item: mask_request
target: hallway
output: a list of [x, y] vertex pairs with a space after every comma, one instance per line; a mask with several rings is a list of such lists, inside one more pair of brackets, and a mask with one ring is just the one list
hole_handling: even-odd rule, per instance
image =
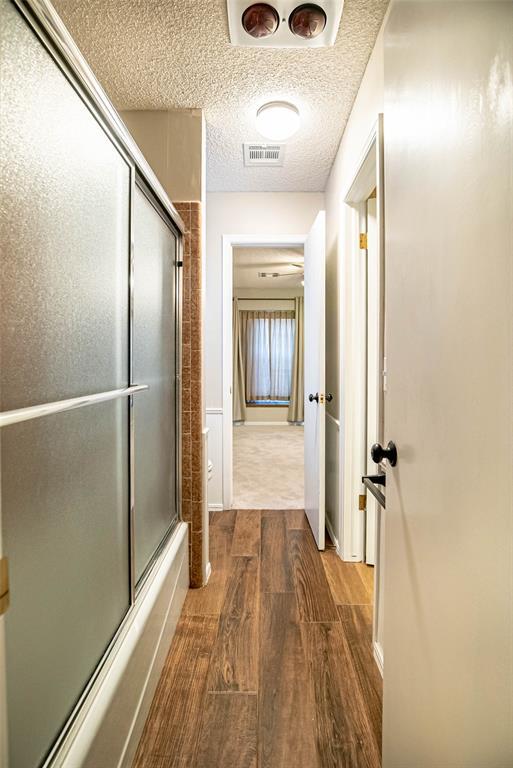
[[212, 575], [206, 588], [189, 592], [137, 752], [133, 768], [291, 768], [336, 768], [373, 768], [380, 765], [381, 723], [381, 678], [371, 652], [372, 570], [364, 565], [343, 563], [332, 549], [319, 554], [302, 511], [251, 511], [215, 512], [211, 526]]

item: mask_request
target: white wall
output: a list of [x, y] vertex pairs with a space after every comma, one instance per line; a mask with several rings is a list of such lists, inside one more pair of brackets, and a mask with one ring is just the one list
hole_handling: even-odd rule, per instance
[[206, 395], [207, 423], [209, 427], [210, 458], [214, 463], [214, 476], [209, 484], [209, 505], [214, 508], [222, 504], [222, 454], [214, 453], [214, 446], [223, 445], [218, 433], [222, 428], [223, 393], [222, 388], [223, 359], [222, 348], [222, 302], [223, 292], [222, 235], [227, 234], [297, 235], [308, 233], [318, 212], [324, 208], [324, 195], [320, 193], [299, 193], [208, 193], [206, 211], [206, 306], [205, 313]]
[[326, 330], [327, 338], [326, 361], [326, 389], [334, 395], [333, 402], [327, 405], [328, 417], [326, 427], [326, 463], [328, 468], [326, 486], [326, 508], [328, 524], [341, 549], [344, 559], [356, 559], [351, 533], [343, 524], [343, 465], [345, 454], [344, 428], [346, 420], [346, 411], [344, 377], [352, 374], [343, 367], [343, 355], [351, 329], [351, 319], [347, 309], [346, 286], [350, 284], [350, 265], [345, 258], [345, 254], [350, 252], [349, 238], [353, 235], [349, 224], [350, 218], [344, 198], [357, 170], [365, 146], [384, 104], [383, 31], [382, 27], [370, 58], [334, 163], [325, 192], [327, 235], [326, 294]]

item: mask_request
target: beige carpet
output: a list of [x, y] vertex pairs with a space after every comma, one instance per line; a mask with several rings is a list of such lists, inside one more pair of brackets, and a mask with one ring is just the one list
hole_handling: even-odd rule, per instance
[[304, 428], [297, 426], [267, 426], [235, 426], [233, 432], [233, 461], [234, 509], [304, 509]]

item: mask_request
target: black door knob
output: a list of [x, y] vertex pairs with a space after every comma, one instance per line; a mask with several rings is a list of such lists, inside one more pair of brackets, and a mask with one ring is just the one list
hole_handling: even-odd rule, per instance
[[373, 444], [370, 451], [372, 460], [377, 464], [386, 458], [391, 466], [395, 466], [397, 462], [397, 450], [394, 442], [390, 441], [388, 444], [386, 449], [382, 447], [379, 443]]
[[315, 395], [311, 394], [309, 394], [309, 398], [308, 398], [310, 402], [316, 401], [318, 404], [319, 400], [319, 395], [317, 392]]
[[331, 393], [327, 393], [326, 396], [326, 401], [328, 402], [332, 402], [333, 398], [333, 395]]

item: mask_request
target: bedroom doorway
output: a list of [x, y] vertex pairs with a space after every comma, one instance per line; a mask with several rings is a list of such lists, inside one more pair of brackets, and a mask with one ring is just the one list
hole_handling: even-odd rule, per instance
[[304, 509], [304, 383], [303, 378], [304, 256], [303, 247], [237, 247], [233, 249], [232, 345], [233, 477], [233, 509]]
[[325, 474], [325, 403], [329, 395], [324, 392], [325, 282], [325, 213], [320, 211], [308, 235], [277, 236], [223, 235], [223, 509], [304, 509], [319, 550], [324, 548], [325, 536], [324, 482]]

